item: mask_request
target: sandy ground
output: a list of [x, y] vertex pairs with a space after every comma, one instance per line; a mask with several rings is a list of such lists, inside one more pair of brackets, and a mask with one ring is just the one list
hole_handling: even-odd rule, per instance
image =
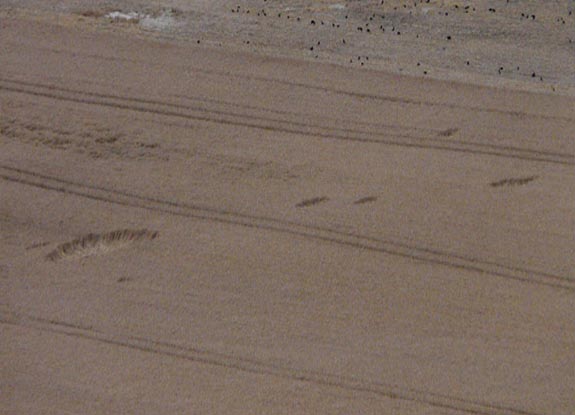
[[[575, 240], [575, 107], [565, 50], [547, 38], [550, 60], [538, 63], [549, 70], [543, 80], [531, 79], [531, 66], [520, 73], [487, 74], [487, 69], [466, 69], [465, 58], [442, 79], [439, 53], [429, 53], [430, 76], [385, 68], [386, 62], [344, 64], [349, 52], [335, 50], [318, 59], [292, 44], [281, 44], [289, 28], [253, 30], [254, 45], [232, 34], [252, 24], [253, 11], [226, 32], [217, 30], [209, 16], [239, 19], [226, 2], [165, 3], [170, 9], [124, 3], [146, 15], [131, 23], [112, 21], [80, 0], [59, 11], [59, 1], [33, 9], [34, 2], [4, 2], [0, 11], [0, 315], [2, 362], [0, 412], [8, 414], [408, 414], [571, 415], [575, 407]], [[314, 2], [330, 14], [360, 9], [359, 3]], [[491, 67], [508, 49], [490, 52], [484, 37], [482, 68]], [[202, 38], [186, 37], [195, 19], [202, 28]], [[397, 47], [397, 62], [420, 58]], [[510, 2], [516, 11], [535, 2]], [[304, 1], [293, 7], [315, 14]], [[376, 47], [367, 41], [355, 40], [365, 50]], [[158, 19], [172, 27], [157, 29]], [[441, 2], [434, 11], [456, 3]]]
[[109, 31], [121, 31], [166, 40], [200, 43], [217, 49], [252, 52], [267, 56], [286, 57], [315, 62], [327, 62], [355, 69], [377, 69], [391, 73], [533, 91], [575, 96], [575, 0], [546, 1], [534, 0], [478, 0], [470, 1], [448, 0], [280, 0], [113, 0], [95, 2], [91, 0], [1, 0], [0, 11], [42, 18], [46, 13], [58, 15], [60, 20], [81, 22], [84, 30], [88, 27]]

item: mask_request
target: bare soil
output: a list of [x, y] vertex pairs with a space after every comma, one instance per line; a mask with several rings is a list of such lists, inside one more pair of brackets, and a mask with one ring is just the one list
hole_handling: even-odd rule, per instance
[[[25, 0], [0, 2], [0, 347], [2, 356], [0, 412], [8, 414], [243, 414], [250, 413], [571, 415], [575, 406], [575, 255], [575, 99], [573, 95], [573, 2], [500, 1], [407, 3], [398, 1], [232, 2], [224, 1], [106, 2]], [[108, 13], [138, 14], [132, 21]]]

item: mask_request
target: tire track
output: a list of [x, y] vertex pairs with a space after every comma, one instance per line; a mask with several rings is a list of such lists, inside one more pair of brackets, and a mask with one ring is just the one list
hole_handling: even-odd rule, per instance
[[330, 127], [268, 117], [248, 115], [229, 111], [211, 110], [199, 106], [194, 107], [155, 100], [96, 93], [42, 84], [0, 78], [0, 90], [63, 101], [121, 109], [198, 121], [253, 128], [274, 132], [289, 133], [312, 137], [352, 142], [374, 143], [384, 145], [391, 145], [409, 148], [430, 149], [500, 157], [565, 165], [575, 165], [575, 155], [509, 146], [502, 146], [449, 139], [444, 139], [433, 136], [422, 137], [413, 134], [395, 133], [377, 133], [361, 130]]
[[[213, 68], [209, 69], [187, 66], [180, 66], [187, 72], [238, 80], [251, 81], [288, 86], [292, 88], [300, 88], [306, 90], [313, 90], [360, 99], [367, 99], [382, 102], [387, 102], [418, 106], [424, 106], [432, 108], [442, 108], [473, 111], [480, 113], [498, 114], [518, 118], [534, 118], [548, 120], [558, 120], [571, 122], [575, 121], [574, 117], [541, 114], [523, 111], [480, 107], [480, 106], [421, 100], [397, 96], [352, 91], [340, 88], [318, 85], [311, 83], [291, 81], [263, 76], [218, 70]], [[29, 48], [39, 50], [45, 50], [55, 54], [72, 56], [76, 60], [80, 56], [98, 61], [119, 62], [149, 66], [150, 62], [146, 60], [99, 54], [91, 54], [80, 51], [73, 51], [53, 48], [25, 45]], [[13, 43], [14, 47], [21, 47], [20, 43]]]
[[[213, 114], [220, 116], [242, 119], [247, 119], [257, 122], [268, 122], [282, 124], [286, 127], [305, 128], [316, 128], [337, 133], [362, 134], [375, 134], [368, 131], [322, 126], [290, 120], [252, 115], [241, 112], [209, 109], [199, 106], [193, 106], [142, 98], [130, 97], [86, 91], [33, 82], [26, 82], [0, 78], [0, 90], [2, 81], [33, 89], [26, 91], [32, 94], [52, 91], [73, 95], [68, 97], [58, 95], [50, 96], [49, 98], [66, 100], [66, 98], [79, 99], [84, 95], [104, 99], [122, 102], [163, 107], [178, 111], [183, 111], [181, 115], [185, 115], [185, 111]], [[221, 101], [202, 98], [176, 96], [189, 100], [193, 100], [202, 104], [208, 103], [252, 109], [264, 110], [253, 106], [249, 107], [243, 107]], [[430, 129], [426, 130], [420, 129], [428, 134], [419, 136], [397, 133], [398, 137], [421, 139], [428, 139], [430, 133], [441, 134], [440, 130], [435, 131]], [[382, 124], [377, 127], [394, 129], [398, 131], [405, 130], [417, 131], [419, 129], [396, 125]], [[273, 111], [278, 115], [290, 115], [301, 116], [301, 114], [292, 114], [282, 111]], [[140, 110], [139, 106], [126, 109]], [[40, 91], [33, 91], [36, 87]], [[162, 115], [163, 110], [157, 112]], [[14, 92], [27, 92], [19, 90]], [[11, 87], [5, 87], [8, 91]], [[143, 108], [152, 112], [149, 108]]]
[[484, 260], [403, 243], [334, 230], [329, 228], [223, 210], [215, 208], [160, 199], [123, 191], [76, 182], [0, 164], [0, 178], [11, 182], [118, 205], [137, 208], [184, 217], [210, 221], [281, 233], [306, 238], [387, 254], [468, 271], [491, 275], [532, 284], [549, 286], [575, 292], [575, 278], [501, 264]]
[[[213, 104], [230, 107], [237, 108], [241, 110], [250, 110], [278, 115], [286, 117], [293, 117], [302, 118], [310, 115], [299, 112], [275, 109], [246, 104], [240, 104], [230, 101], [205, 97], [205, 96], [198, 97], [179, 94], [172, 94], [171, 97], [191, 102], [198, 102], [204, 104]], [[411, 131], [422, 132], [426, 134], [422, 138], [429, 137], [429, 133], [435, 136], [444, 136], [446, 129], [440, 130], [429, 128], [408, 126], [404, 125], [382, 123], [363, 121], [358, 121], [351, 119], [344, 119], [314, 114], [314, 118], [324, 120], [331, 125], [335, 123], [353, 124], [381, 129], [391, 129]]]
[[257, 81], [303, 88], [303, 89], [314, 90], [362, 99], [367, 99], [384, 102], [388, 102], [419, 106], [425, 106], [434, 108], [438, 107], [459, 110], [467, 110], [482, 113], [490, 113], [522, 118], [536, 118], [550, 120], [557, 120], [573, 122], [575, 118], [563, 116], [547, 115], [514, 110], [508, 110], [493, 108], [486, 108], [477, 106], [461, 104], [454, 104], [442, 102], [419, 100], [396, 96], [375, 94], [359, 92], [355, 92], [342, 89], [317, 85], [301, 82], [288, 81], [260, 76], [232, 73], [223, 71], [194, 68], [185, 68], [190, 72], [194, 72], [230, 78]]
[[482, 415], [543, 415], [517, 408], [441, 394], [429, 391], [403, 387], [396, 385], [370, 381], [350, 376], [344, 376], [311, 370], [290, 367], [235, 355], [216, 352], [196, 347], [184, 346], [162, 341], [139, 337], [114, 335], [75, 324], [17, 313], [4, 309], [0, 313], [0, 323], [92, 341], [115, 346], [187, 361], [199, 364], [221, 367], [225, 369], [279, 378], [374, 395], [387, 398], [413, 402], [437, 408], [456, 411], [463, 414]]

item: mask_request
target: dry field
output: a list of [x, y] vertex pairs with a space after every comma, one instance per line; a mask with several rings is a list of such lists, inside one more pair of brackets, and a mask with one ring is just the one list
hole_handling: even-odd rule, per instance
[[[399, 1], [375, 2], [168, 1], [159, 6], [148, 2], [104, 2], [96, 9], [83, 0], [64, 2], [0, 1], [0, 351], [2, 356], [0, 412], [4, 414], [270, 414], [573, 415], [575, 408], [575, 105], [572, 71], [573, 2], [553, 2], [545, 8], [535, 2], [477, 1], [477, 14], [465, 13], [466, 2], [432, 1], [427, 12]], [[387, 15], [394, 38], [366, 33], [373, 12]], [[529, 9], [529, 15], [502, 34], [494, 29]]]

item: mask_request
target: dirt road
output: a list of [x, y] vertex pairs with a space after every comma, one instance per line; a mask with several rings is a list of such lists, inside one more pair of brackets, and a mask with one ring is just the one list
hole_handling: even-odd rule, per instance
[[0, 305], [2, 364], [0, 412], [11, 414], [235, 414], [257, 413], [570, 415], [575, 407], [575, 257], [573, 253], [575, 221], [575, 98], [475, 86], [251, 53], [85, 28], [67, 21], [14, 17], [2, 21], [0, 41]]

